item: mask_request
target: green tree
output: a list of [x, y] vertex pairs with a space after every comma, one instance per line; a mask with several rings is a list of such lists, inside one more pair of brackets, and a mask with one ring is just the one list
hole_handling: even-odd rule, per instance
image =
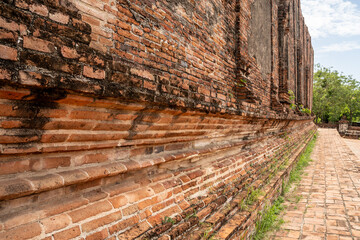
[[316, 116], [324, 122], [336, 122], [344, 115], [346, 115], [348, 120], [353, 121], [358, 121], [360, 117], [360, 84], [350, 76], [346, 76], [330, 68], [323, 67], [318, 64], [314, 76], [313, 107], [313, 111]]

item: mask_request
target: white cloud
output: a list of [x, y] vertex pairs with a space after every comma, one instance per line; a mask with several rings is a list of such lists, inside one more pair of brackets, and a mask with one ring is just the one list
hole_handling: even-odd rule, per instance
[[321, 47], [318, 52], [326, 53], [327, 52], [340, 52], [356, 50], [360, 49], [360, 44], [355, 42], [343, 42], [341, 43], [337, 43]]
[[325, 37], [329, 35], [348, 36], [353, 36], [360, 35], [360, 10], [359, 6], [347, 0], [302, 0], [302, 9], [306, 24], [309, 28], [310, 33], [313, 38]]

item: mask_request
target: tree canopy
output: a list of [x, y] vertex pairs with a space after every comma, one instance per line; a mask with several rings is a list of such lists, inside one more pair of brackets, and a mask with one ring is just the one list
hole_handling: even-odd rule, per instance
[[316, 67], [314, 76], [313, 105], [312, 111], [317, 117], [317, 121], [328, 122], [334, 122], [339, 121], [342, 116], [345, 115], [349, 121], [355, 122], [360, 121], [360, 83], [350, 76], [346, 76], [339, 72], [330, 68], [323, 67], [318, 64]]

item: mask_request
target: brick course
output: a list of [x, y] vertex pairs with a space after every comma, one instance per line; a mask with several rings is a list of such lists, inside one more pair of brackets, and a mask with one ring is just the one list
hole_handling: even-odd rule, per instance
[[[315, 127], [310, 116], [289, 109], [289, 89], [295, 93], [297, 103], [311, 108], [313, 56], [311, 40], [301, 14], [298, 0], [264, 1], [255, 4], [253, 0], [229, 1], [174, 1], [70, 0], [53, 1], [37, 0], [7, 0], [0, 3], [0, 239], [30, 238], [45, 239], [125, 239], [155, 237], [162, 239], [175, 238], [193, 227], [195, 233], [204, 234], [198, 224], [201, 219], [218, 225], [213, 233], [220, 236], [237, 237], [251, 233], [257, 212], [262, 210], [262, 203], [253, 206], [254, 211], [250, 214], [238, 211], [237, 204], [246, 194], [245, 184], [267, 188], [268, 199], [273, 199], [292, 163], [280, 174], [273, 173], [270, 167], [292, 154], [296, 156], [311, 136]], [[162, 223], [165, 217], [174, 217], [175, 224]], [[228, 200], [233, 211], [222, 211]], [[230, 228], [235, 221], [242, 228]], [[196, 210], [197, 218], [188, 217]], [[267, 179], [276, 174], [273, 182]]]

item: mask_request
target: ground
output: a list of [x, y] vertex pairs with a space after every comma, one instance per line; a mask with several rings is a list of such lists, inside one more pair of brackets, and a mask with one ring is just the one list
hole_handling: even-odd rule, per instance
[[280, 230], [271, 234], [273, 239], [304, 239], [315, 240], [319, 239], [334, 240], [360, 240], [360, 140], [350, 140], [341, 138], [336, 129], [319, 129], [319, 135], [312, 156], [312, 161], [305, 171], [301, 181], [296, 187], [290, 199], [286, 200], [285, 204], [287, 209], [283, 217], [285, 221]]

